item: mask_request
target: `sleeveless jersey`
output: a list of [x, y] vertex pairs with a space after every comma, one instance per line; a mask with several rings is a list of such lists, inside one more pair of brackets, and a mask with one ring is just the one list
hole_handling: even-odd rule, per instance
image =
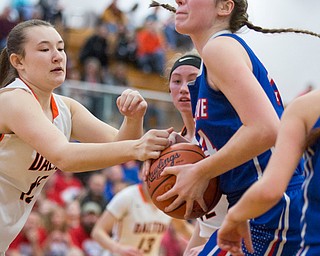
[[[255, 251], [252, 255], [243, 247], [244, 254], [250, 256], [295, 255], [299, 248], [299, 243], [301, 242], [300, 229], [300, 224], [302, 199], [301, 186], [304, 179], [301, 162], [298, 166], [291, 180], [287, 189], [279, 203], [266, 213], [257, 218], [250, 220], [250, 230]], [[222, 92], [212, 89], [207, 82], [207, 72], [206, 67], [202, 64], [201, 71], [201, 75], [197, 77], [196, 81], [193, 86], [189, 87], [196, 124], [196, 138], [206, 155], [212, 155], [222, 148], [237, 131], [242, 125], [241, 120], [236, 111]], [[250, 186], [261, 177], [271, 155], [271, 149], [270, 149], [247, 162], [221, 175], [220, 176], [220, 186], [223, 193], [226, 194], [230, 207], [236, 203], [245, 191]], [[246, 51], [251, 61], [254, 75], [273, 106], [279, 118], [281, 117], [284, 108], [277, 88], [274, 82], [269, 76], [267, 71], [248, 45], [238, 35], [221, 32], [213, 36], [228, 36], [239, 42]], [[212, 235], [202, 251], [199, 255], [203, 256], [230, 255], [220, 250], [217, 244], [217, 230]], [[251, 99], [242, 99], [246, 101]]]
[[[309, 147], [306, 151], [304, 155], [305, 161], [304, 170], [306, 179], [303, 185], [303, 190], [304, 204], [302, 209], [301, 228], [301, 232], [302, 240], [301, 247], [304, 248], [304, 254], [300, 255], [310, 255], [306, 252], [311, 249], [307, 248], [313, 247], [318, 249], [316, 254], [311, 255], [320, 255], [320, 224], [319, 220], [320, 210], [320, 193], [319, 188], [320, 182], [320, 140], [318, 139], [315, 144]], [[314, 127], [315, 128], [320, 128], [320, 119], [318, 119]]]
[[[48, 179], [57, 169], [57, 168], [38, 153], [31, 147], [14, 134], [0, 134], [0, 252], [4, 252], [20, 231], [24, 225], [43, 187]], [[54, 119], [53, 124], [61, 130], [69, 140], [70, 139], [71, 129], [71, 114], [69, 109], [60, 96], [53, 94], [51, 100], [51, 106]], [[8, 90], [17, 89], [21, 89], [33, 95], [32, 91], [28, 87], [23, 81], [17, 79], [7, 86], [0, 89], [0, 94]]]
[[[235, 110], [223, 93], [213, 89], [208, 85], [207, 80], [206, 67], [202, 64], [201, 71], [201, 75], [197, 77], [194, 85], [189, 86], [191, 96], [193, 112], [195, 113], [196, 129], [196, 138], [206, 155], [211, 155], [223, 147], [242, 125], [240, 118]], [[268, 150], [251, 160], [225, 173], [220, 176], [220, 185], [222, 192], [228, 196], [228, 200], [231, 206], [237, 201], [246, 189], [260, 177], [267, 164], [271, 154], [271, 150]], [[246, 43], [239, 36], [229, 33], [218, 35], [221, 36], [228, 36], [233, 38], [241, 44], [247, 52], [251, 61], [254, 75], [259, 82], [273, 106], [280, 119], [284, 108], [278, 90], [274, 81], [270, 78], [266, 69]], [[303, 182], [302, 167], [297, 170], [295, 174], [299, 178], [291, 180], [291, 183], [298, 184]]]
[[171, 217], [165, 214], [151, 203], [147, 201], [143, 193], [141, 184], [136, 184], [125, 188], [116, 194], [107, 206], [107, 210], [118, 220], [113, 236], [120, 244], [132, 246], [143, 251], [143, 255], [148, 256], [158, 256], [162, 238], [172, 219]]

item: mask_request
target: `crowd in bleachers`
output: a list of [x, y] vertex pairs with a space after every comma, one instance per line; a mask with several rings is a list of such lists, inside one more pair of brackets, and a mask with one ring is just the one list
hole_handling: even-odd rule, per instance
[[[121, 165], [113, 166], [109, 168], [91, 173], [80, 173], [74, 174], [57, 171], [47, 183], [43, 192], [27, 222], [23, 229], [11, 245], [6, 255], [11, 256], [68, 256], [75, 255], [94, 256], [103, 255], [103, 251], [99, 244], [90, 237], [90, 233], [96, 221], [114, 195], [123, 188], [131, 184], [135, 184], [140, 182], [138, 175], [140, 163], [134, 161]], [[191, 42], [189, 38], [180, 35], [175, 31], [172, 17], [165, 22], [159, 20], [157, 7], [152, 14], [147, 16], [142, 27], [137, 27], [132, 19], [136, 8], [139, 2], [127, 13], [122, 12], [117, 6], [118, 1], [114, 0], [103, 12], [100, 17], [95, 17], [92, 32], [85, 37], [82, 46], [76, 51], [71, 51], [72, 46], [68, 41], [68, 37], [64, 38], [66, 45], [66, 51], [69, 56], [67, 78], [89, 82], [93, 86], [98, 83], [115, 85], [130, 86], [127, 72], [128, 66], [133, 67], [144, 73], [154, 73], [160, 76], [164, 73], [167, 51], [183, 51], [191, 47]], [[63, 17], [63, 10], [58, 0], [40, 0], [36, 5], [28, 1], [13, 1], [4, 8], [0, 16], [0, 50], [6, 46], [6, 37], [13, 26], [21, 21], [34, 18], [43, 19], [49, 21], [65, 34], [68, 29]], [[103, 107], [101, 95], [94, 93], [81, 96], [82, 103], [99, 118], [102, 118]], [[171, 229], [167, 234], [174, 239]], [[179, 256], [175, 250], [174, 255]]]

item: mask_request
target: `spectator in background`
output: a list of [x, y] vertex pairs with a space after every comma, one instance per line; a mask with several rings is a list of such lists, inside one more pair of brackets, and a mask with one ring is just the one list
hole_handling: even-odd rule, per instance
[[25, 21], [31, 19], [33, 16], [34, 6], [32, 1], [30, 0], [11, 0], [11, 7], [16, 10], [18, 11], [19, 15], [20, 21]]
[[70, 202], [79, 196], [79, 195], [84, 188], [80, 180], [72, 173], [67, 172], [57, 171], [46, 185], [48, 185], [46, 188], [46, 196], [52, 201], [56, 203], [61, 206], [65, 206], [66, 203]]
[[162, 75], [164, 71], [165, 59], [165, 42], [163, 37], [159, 30], [158, 26], [159, 24], [151, 18], [146, 20], [144, 26], [139, 30], [138, 30], [136, 35], [137, 47], [137, 60], [139, 68], [145, 73], [149, 73], [154, 72]]
[[18, 235], [11, 244], [7, 252], [8, 256], [43, 256], [43, 247], [46, 237], [46, 232], [42, 225], [41, 217], [37, 211], [33, 210], [30, 214], [24, 226]]
[[139, 171], [141, 167], [141, 163], [139, 161], [131, 160], [133, 161], [129, 161], [123, 164], [122, 163], [122, 168], [124, 176], [124, 180], [129, 183], [132, 184], [136, 184], [141, 182], [139, 175]]
[[70, 229], [70, 234], [73, 242], [75, 246], [82, 250], [86, 256], [101, 256], [103, 250], [101, 246], [97, 242], [92, 239], [90, 235], [94, 226], [98, 219], [101, 214], [101, 207], [96, 202], [88, 201], [81, 208], [80, 226], [76, 227], [77, 228]]
[[80, 223], [81, 209], [79, 200], [76, 199], [68, 204], [66, 207], [66, 218], [67, 224], [69, 229], [74, 229], [79, 227], [80, 225]]
[[82, 208], [86, 203], [91, 202], [95, 202], [100, 208], [101, 213], [105, 208], [108, 202], [105, 198], [104, 195], [105, 186], [106, 182], [106, 176], [99, 172], [97, 172], [90, 175], [87, 185], [87, 190], [84, 195], [81, 196], [79, 200], [80, 200], [80, 204]]
[[124, 181], [124, 176], [123, 169], [122, 165], [115, 165], [111, 167], [109, 167], [104, 169], [103, 172], [106, 178], [106, 183], [104, 191], [104, 196], [108, 202], [112, 199], [115, 194], [128, 185], [128, 183]]
[[39, 0], [38, 5], [42, 11], [43, 19], [50, 22], [50, 23], [55, 24], [62, 21], [62, 16], [63, 6], [61, 0]]
[[128, 73], [128, 68], [126, 63], [121, 63], [118, 63], [112, 67], [108, 75], [105, 79], [106, 84], [112, 85], [129, 86]]
[[119, 30], [119, 26], [123, 26], [126, 27], [127, 25], [127, 19], [126, 15], [123, 11], [118, 8], [117, 4], [118, 0], [112, 0], [111, 4], [105, 9], [100, 18], [101, 18], [103, 24], [107, 26], [109, 32], [108, 39], [109, 39], [111, 52], [114, 52], [116, 45], [117, 33], [118, 35]]
[[7, 41], [7, 37], [12, 28], [16, 25], [17, 25], [18, 21], [13, 18], [11, 14], [13, 10], [12, 9], [10, 6], [6, 6], [3, 10], [0, 16], [0, 52], [6, 45]]
[[164, 32], [165, 38], [168, 45], [173, 51], [188, 51], [192, 49], [193, 47], [193, 42], [192, 42], [190, 37], [189, 36], [178, 33], [175, 28], [175, 24], [174, 15], [172, 15], [165, 21], [163, 30]]
[[108, 71], [107, 70], [109, 62], [109, 54], [110, 52], [108, 38], [109, 33], [108, 29], [103, 22], [99, 21], [98, 21], [96, 25], [95, 32], [93, 35], [88, 38], [87, 39], [83, 45], [80, 50], [79, 59], [80, 63], [84, 68], [85, 62], [89, 57], [94, 57], [98, 59], [101, 65], [103, 72], [103, 73]]
[[79, 256], [84, 256], [84, 255], [80, 249], [73, 245], [71, 238], [69, 233], [61, 231], [62, 230], [54, 230], [50, 233], [49, 233], [44, 246], [44, 255], [47, 256], [68, 256], [72, 255]]
[[130, 30], [124, 25], [119, 25], [115, 45], [114, 53], [114, 57], [116, 61], [126, 62], [134, 64], [136, 64], [136, 53], [137, 47], [135, 35], [135, 32]]
[[103, 95], [99, 92], [93, 91], [89, 89], [94, 89], [104, 83], [104, 77], [107, 72], [106, 69], [104, 73], [101, 63], [97, 57], [89, 57], [85, 59], [83, 66], [83, 71], [81, 76], [81, 80], [88, 83], [88, 89], [82, 99], [85, 101], [81, 102], [87, 107], [92, 114], [101, 120], [105, 119], [104, 118], [104, 99]]
[[66, 212], [64, 208], [58, 206], [52, 209], [49, 213], [44, 216], [44, 226], [47, 233], [47, 237], [44, 243], [44, 255], [49, 256], [65, 256], [71, 251], [76, 250], [76, 248], [73, 244], [69, 232], [69, 228], [66, 216]]

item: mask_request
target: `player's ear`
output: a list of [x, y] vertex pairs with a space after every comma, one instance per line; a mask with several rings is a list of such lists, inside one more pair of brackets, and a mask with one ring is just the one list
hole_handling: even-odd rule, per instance
[[231, 14], [234, 8], [234, 4], [233, 0], [222, 0], [218, 2], [218, 12], [220, 16], [227, 16]]
[[15, 53], [12, 53], [9, 58], [11, 64], [15, 69], [19, 70], [23, 69], [23, 65], [21, 61], [22, 59], [23, 58], [19, 55]]

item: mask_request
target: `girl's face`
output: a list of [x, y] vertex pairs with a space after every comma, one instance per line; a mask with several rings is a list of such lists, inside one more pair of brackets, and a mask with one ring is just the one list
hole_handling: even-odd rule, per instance
[[172, 72], [169, 84], [171, 95], [173, 102], [174, 105], [180, 113], [185, 113], [190, 114], [192, 113], [190, 95], [189, 90], [187, 85], [191, 82], [195, 81], [199, 71], [199, 69], [193, 66], [187, 65], [182, 65], [177, 68]]
[[176, 30], [180, 33], [190, 35], [201, 32], [203, 30], [211, 29], [214, 23], [214, 20], [216, 16], [216, 0], [175, 0], [178, 5], [176, 10], [175, 21]]
[[19, 75], [28, 85], [37, 87], [41, 89], [50, 91], [59, 86], [64, 82], [66, 74], [66, 55], [64, 49], [64, 43], [58, 32], [53, 27], [40, 26], [39, 26], [26, 29], [26, 38], [27, 38], [24, 48], [25, 52], [25, 56], [20, 58], [20, 65], [18, 65], [18, 71]]

